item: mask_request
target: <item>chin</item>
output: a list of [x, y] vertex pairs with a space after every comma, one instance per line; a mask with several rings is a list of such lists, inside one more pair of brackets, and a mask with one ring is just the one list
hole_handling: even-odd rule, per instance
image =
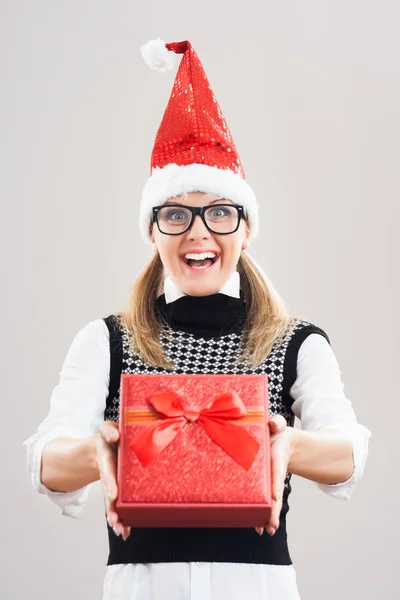
[[200, 286], [201, 285], [188, 285], [181, 288], [184, 293], [191, 296], [204, 296], [216, 294], [222, 286], [208, 285], [204, 284]]

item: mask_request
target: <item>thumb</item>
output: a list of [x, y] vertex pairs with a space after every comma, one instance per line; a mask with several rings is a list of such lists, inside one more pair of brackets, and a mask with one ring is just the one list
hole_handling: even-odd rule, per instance
[[108, 420], [103, 423], [99, 429], [99, 431], [103, 438], [109, 443], [116, 443], [119, 439], [119, 428], [118, 423]]
[[280, 433], [286, 428], [287, 424], [285, 417], [282, 416], [284, 415], [277, 414], [279, 415], [275, 415], [269, 419], [269, 425], [271, 433]]

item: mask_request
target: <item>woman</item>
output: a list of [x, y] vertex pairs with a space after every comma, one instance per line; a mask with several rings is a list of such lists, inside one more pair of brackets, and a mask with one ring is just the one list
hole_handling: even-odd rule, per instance
[[[36, 490], [46, 494], [62, 508], [65, 516], [80, 517], [91, 483], [101, 478], [104, 488], [110, 547], [103, 599], [240, 599], [246, 594], [253, 599], [298, 600], [296, 576], [287, 545], [286, 526], [291, 473], [310, 479], [325, 493], [348, 500], [365, 467], [370, 431], [358, 423], [350, 402], [344, 395], [339, 368], [325, 331], [309, 322], [290, 316], [272, 287], [245, 250], [258, 231], [258, 209], [256, 199], [244, 176], [238, 153], [198, 57], [188, 42], [166, 44], [157, 39], [141, 49], [149, 65], [161, 72], [171, 66], [172, 53], [183, 54], [174, 87], [153, 147], [151, 174], [143, 193], [140, 214], [140, 227], [144, 238], [152, 243], [153, 257], [136, 281], [126, 312], [93, 321], [80, 331], [71, 346], [52, 397], [50, 414], [27, 442], [29, 468]], [[116, 509], [116, 450], [119, 439], [119, 384], [121, 373], [157, 373], [268, 373], [273, 489], [273, 508], [266, 529], [215, 529], [129, 528], [120, 523]], [[295, 416], [301, 419], [302, 430], [293, 428]]]

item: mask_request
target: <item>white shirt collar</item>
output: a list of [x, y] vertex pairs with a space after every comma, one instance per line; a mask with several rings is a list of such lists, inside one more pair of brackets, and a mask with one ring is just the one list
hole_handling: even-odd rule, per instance
[[[240, 276], [238, 271], [234, 271], [229, 278], [222, 287], [217, 293], [224, 294], [236, 298], [240, 298]], [[173, 281], [169, 274], [164, 278], [164, 288], [165, 300], [167, 304], [173, 302], [186, 295], [185, 293], [181, 291], [177, 284]]]

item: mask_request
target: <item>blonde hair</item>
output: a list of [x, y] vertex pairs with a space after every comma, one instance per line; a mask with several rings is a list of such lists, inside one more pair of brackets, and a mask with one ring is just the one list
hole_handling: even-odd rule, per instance
[[[282, 341], [294, 323], [295, 317], [288, 313], [282, 301], [271, 284], [254, 261], [246, 252], [242, 251], [238, 262], [237, 269], [240, 274], [241, 285], [246, 303], [246, 317], [244, 325], [244, 347], [240, 359], [251, 368], [256, 368], [268, 357], [274, 344]], [[130, 294], [125, 312], [121, 313], [122, 323], [131, 335], [131, 347], [133, 351], [140, 354], [142, 360], [155, 367], [170, 369], [174, 367], [168, 360], [159, 339], [160, 325], [155, 314], [154, 305], [157, 298], [163, 291], [164, 268], [158, 253], [155, 253], [136, 280]]]

